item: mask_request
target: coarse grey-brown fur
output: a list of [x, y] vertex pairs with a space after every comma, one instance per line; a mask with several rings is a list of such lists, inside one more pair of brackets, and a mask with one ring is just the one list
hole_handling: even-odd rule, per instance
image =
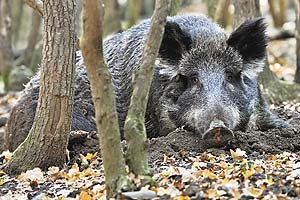
[[[155, 68], [153, 80], [150, 91], [145, 123], [149, 138], [167, 134], [177, 128], [183, 126], [198, 133], [207, 127], [207, 121], [214, 117], [222, 118], [229, 128], [245, 130], [249, 128], [258, 128], [263, 129], [278, 126], [285, 126], [284, 122], [271, 113], [261, 95], [256, 78], [257, 73], [262, 70], [266, 43], [265, 32], [265, 26], [261, 19], [245, 23], [229, 37], [222, 28], [202, 16], [184, 16], [169, 17], [164, 36]], [[131, 81], [133, 70], [138, 69], [141, 62], [146, 36], [150, 26], [150, 20], [146, 20], [125, 32], [116, 34], [104, 41], [104, 55], [111, 74], [116, 101], [120, 129], [122, 132], [133, 88]], [[6, 139], [10, 150], [15, 149], [26, 137], [32, 125], [37, 104], [39, 89], [39, 75], [36, 75], [27, 85], [17, 104], [12, 110], [7, 126]], [[94, 119], [95, 114], [86, 70], [79, 51], [76, 62], [74, 109], [72, 116], [72, 129], [90, 131], [96, 130]], [[235, 75], [243, 78], [242, 83], [226, 82], [228, 76], [227, 72]], [[201, 82], [189, 86], [191, 76], [197, 76]], [[239, 94], [242, 98], [235, 96]], [[214, 112], [214, 116], [209, 114]], [[256, 39], [260, 41], [252, 41]]]

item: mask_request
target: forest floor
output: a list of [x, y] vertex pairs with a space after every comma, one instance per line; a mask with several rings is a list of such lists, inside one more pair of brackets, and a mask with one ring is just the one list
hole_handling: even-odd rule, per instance
[[[260, 131], [252, 131], [246, 132], [234, 131], [235, 137], [222, 147], [218, 148], [207, 148], [206, 142], [197, 135], [186, 132], [182, 130], [177, 130], [164, 137], [155, 138], [150, 140], [149, 151], [149, 162], [154, 174], [152, 182], [146, 181], [141, 177], [130, 176], [137, 186], [136, 192], [124, 192], [119, 195], [120, 199], [224, 199], [300, 199], [300, 102], [286, 102], [278, 106], [271, 105], [272, 110], [293, 127], [286, 129], [272, 129], [264, 132]], [[16, 176], [9, 176], [0, 170], [0, 200], [9, 199], [105, 199], [104, 176], [101, 157], [99, 153], [98, 138], [96, 133], [89, 133], [81, 131], [73, 131], [71, 135], [69, 147], [71, 158], [65, 168], [51, 167], [44, 173], [38, 168], [33, 169]], [[11, 105], [15, 103], [17, 95], [13, 93], [0, 99], [0, 119], [5, 116]], [[0, 163], [10, 160], [11, 152], [3, 152], [0, 158]]]
[[[300, 100], [270, 106], [272, 111], [277, 114], [289, 124], [292, 128], [284, 129], [272, 129], [264, 132], [260, 131], [234, 132], [235, 137], [220, 148], [207, 148], [207, 142], [202, 140], [200, 136], [181, 130], [177, 130], [164, 137], [154, 138], [149, 141], [149, 162], [153, 172], [153, 180], [149, 182], [141, 177], [130, 176], [137, 186], [136, 192], [124, 192], [118, 195], [120, 199], [178, 199], [182, 200], [197, 199], [300, 199]], [[104, 174], [101, 157], [99, 151], [98, 138], [96, 132], [72, 131], [69, 144], [70, 159], [65, 168], [51, 167], [44, 173], [38, 168], [33, 169], [16, 176], [9, 176], [0, 170], [0, 200], [13, 199], [81, 199], [85, 200], [96, 199], [105, 199]], [[273, 41], [269, 48], [269, 59], [271, 69], [283, 80], [292, 81], [295, 68], [295, 58], [294, 54], [295, 44], [295, 39], [290, 39], [283, 42]], [[10, 93], [0, 98], [0, 152], [3, 142], [4, 126], [10, 110], [16, 101], [19, 93]], [[0, 156], [0, 164], [7, 162], [11, 156], [10, 152], [5, 151]]]

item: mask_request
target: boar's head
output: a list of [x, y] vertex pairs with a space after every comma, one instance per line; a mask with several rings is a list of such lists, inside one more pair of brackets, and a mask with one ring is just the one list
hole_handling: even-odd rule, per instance
[[256, 78], [257, 73], [263, 70], [263, 62], [265, 57], [266, 47], [268, 40], [265, 33], [266, 27], [262, 18], [256, 18], [245, 22], [228, 37], [221, 28], [217, 26], [209, 27], [205, 24], [191, 31], [175, 22], [169, 22], [167, 23], [156, 66], [151, 87], [146, 117], [146, 123], [148, 135], [154, 137], [158, 135], [164, 135], [180, 127], [205, 137], [211, 129], [220, 128], [226, 133], [232, 130], [245, 130], [252, 113], [255, 112], [255, 105], [259, 103], [260, 94]]

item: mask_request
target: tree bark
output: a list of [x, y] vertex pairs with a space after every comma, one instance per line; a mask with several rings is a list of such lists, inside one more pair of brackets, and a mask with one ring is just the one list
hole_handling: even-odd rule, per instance
[[40, 92], [37, 109], [33, 125], [26, 139], [14, 152], [12, 158], [6, 166], [5, 170], [9, 173], [18, 173], [36, 167], [46, 169], [51, 166], [63, 166], [66, 159], [66, 153], [71, 123], [71, 116], [73, 101], [73, 82], [75, 59], [75, 42], [76, 40], [74, 27], [75, 25], [75, 5], [74, 0], [61, 1], [51, 0], [45, 0], [43, 6], [43, 26], [44, 30], [43, 35], [43, 53], [41, 69], [40, 86]]
[[11, 35], [12, 37], [11, 26], [11, 0], [1, 0], [0, 3], [0, 73], [3, 77], [4, 85], [5, 90], [8, 90], [9, 86], [9, 82], [8, 78], [10, 69], [12, 65], [12, 40]]
[[23, 1], [21, 0], [15, 0], [13, 1], [12, 2], [12, 36], [12, 40], [15, 47], [17, 46], [19, 39], [20, 28], [21, 24], [23, 11], [24, 5]]
[[296, 56], [297, 57], [296, 62], [296, 71], [294, 79], [294, 82], [299, 83], [300, 83], [300, 0], [294, 0], [295, 7], [296, 23]]
[[141, 0], [128, 0], [127, 18], [128, 19], [127, 28], [129, 28], [136, 24], [137, 24], [138, 21], [140, 16], [141, 8]]
[[182, 1], [183, 0], [171, 0], [170, 17], [171, 16], [175, 16], [177, 13], [181, 5]]
[[287, 20], [287, 14], [288, 10], [289, 2], [288, 0], [279, 0], [279, 2], [280, 14], [279, 12], [281, 26], [285, 25], [284, 24]]
[[213, 20], [215, 19], [215, 15], [217, 10], [217, 7], [219, 3], [219, 0], [205, 0], [208, 14], [208, 17]]
[[[82, 20], [82, 0], [76, 0], [76, 12], [75, 25], [75, 29], [78, 37], [79, 35], [79, 38], [82, 34], [82, 22], [81, 24]], [[79, 45], [79, 42], [78, 43]]]
[[226, 28], [229, 23], [230, 25], [230, 21], [232, 17], [231, 15], [230, 17], [229, 7], [231, 3], [231, 0], [222, 0], [217, 7], [215, 15], [215, 20], [221, 27]]
[[268, 0], [268, 4], [269, 4], [270, 11], [273, 21], [274, 26], [278, 28], [279, 26], [280, 28], [280, 21], [279, 17], [278, 12], [276, 9], [276, 1], [274, 0]]
[[41, 16], [34, 12], [32, 14], [32, 23], [30, 33], [29, 32], [27, 47], [26, 47], [24, 55], [24, 59], [22, 63], [23, 64], [28, 67], [31, 68], [33, 63], [32, 64], [32, 60], [34, 55], [36, 44], [38, 43], [40, 34]]
[[[285, 82], [281, 82], [274, 73], [270, 70], [269, 65], [266, 58], [266, 64], [263, 71], [259, 74], [258, 78], [261, 85], [264, 93], [268, 100], [274, 103], [276, 103], [291, 99], [298, 98], [298, 92], [300, 88], [296, 85], [293, 85]], [[236, 28], [246, 20], [256, 17], [261, 16], [259, 4], [259, 0], [234, 0], [233, 3], [235, 8], [234, 19], [234, 27]]]
[[144, 15], [148, 16], [152, 15], [154, 10], [154, 6], [155, 2], [153, 0], [149, 1], [150, 0], [146, 1], [144, 1], [146, 0], [142, 1], [141, 10], [141, 14]]
[[244, 22], [249, 19], [255, 18], [256, 17], [261, 16], [260, 9], [259, 0], [233, 0], [233, 4], [235, 9], [234, 16], [234, 28], [236, 28]]
[[229, 7], [231, 3], [231, 0], [206, 0], [206, 5], [208, 13], [208, 17], [214, 21], [216, 21], [221, 27], [226, 28], [227, 25], [230, 24], [231, 20], [230, 18], [231, 18], [229, 10]]
[[103, 25], [102, 27], [104, 9], [102, 0], [93, 1], [87, 0], [83, 0], [83, 35], [81, 43], [81, 47], [90, 82], [93, 100], [95, 108], [96, 118], [96, 123], [99, 136], [102, 156], [105, 174], [105, 181], [108, 198], [112, 198], [115, 194], [128, 185], [125, 165], [125, 161], [123, 156], [120, 138], [120, 135], [115, 104], [115, 98], [113, 92], [111, 80], [110, 76], [103, 57], [102, 37]]
[[276, 28], [280, 28], [286, 22], [288, 7], [289, 1], [287, 0], [268, 0], [270, 11], [273, 21], [273, 23]]
[[104, 20], [104, 36], [111, 35], [109, 34], [116, 33], [122, 31], [121, 24], [120, 14], [118, 2], [117, 0], [104, 0], [105, 9]]
[[128, 163], [130, 171], [134, 173], [134, 174], [143, 175], [149, 174], [148, 162], [147, 155], [147, 146], [148, 144], [144, 122], [144, 118], [148, 99], [148, 95], [152, 79], [153, 73], [153, 68], [159, 49], [162, 39], [166, 22], [166, 18], [169, 12], [170, 8], [171, 0], [156, 0], [155, 9], [154, 13], [152, 17], [151, 24], [144, 49], [143, 58], [141, 68], [138, 73], [135, 74], [135, 83], [132, 97], [131, 98], [131, 102], [125, 124], [124, 133], [128, 146], [127, 155]]

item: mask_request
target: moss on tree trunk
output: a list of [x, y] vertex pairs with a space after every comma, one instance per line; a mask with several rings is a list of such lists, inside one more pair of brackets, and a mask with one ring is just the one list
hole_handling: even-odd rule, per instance
[[155, 5], [155, 9], [154, 13], [152, 17], [151, 24], [144, 49], [143, 58], [141, 68], [138, 73], [135, 74], [135, 83], [132, 97], [131, 102], [125, 124], [124, 132], [125, 138], [128, 144], [127, 157], [130, 171], [136, 174], [141, 175], [149, 174], [148, 162], [147, 155], [147, 144], [148, 144], [144, 122], [144, 118], [148, 99], [148, 95], [152, 79], [153, 73], [153, 68], [159, 49], [161, 43], [167, 16], [170, 8], [171, 0], [157, 0]]
[[89, 78], [91, 87], [96, 116], [96, 123], [99, 136], [105, 175], [105, 182], [107, 193], [107, 198], [113, 197], [122, 189], [130, 187], [125, 166], [125, 162], [122, 151], [119, 128], [117, 119], [117, 115], [115, 105], [115, 100], [112, 87], [111, 79], [103, 57], [102, 37], [103, 27], [102, 25], [103, 21], [103, 4], [102, 0], [91, 1], [89, 0], [83, 0], [83, 35], [81, 43], [81, 47]]

